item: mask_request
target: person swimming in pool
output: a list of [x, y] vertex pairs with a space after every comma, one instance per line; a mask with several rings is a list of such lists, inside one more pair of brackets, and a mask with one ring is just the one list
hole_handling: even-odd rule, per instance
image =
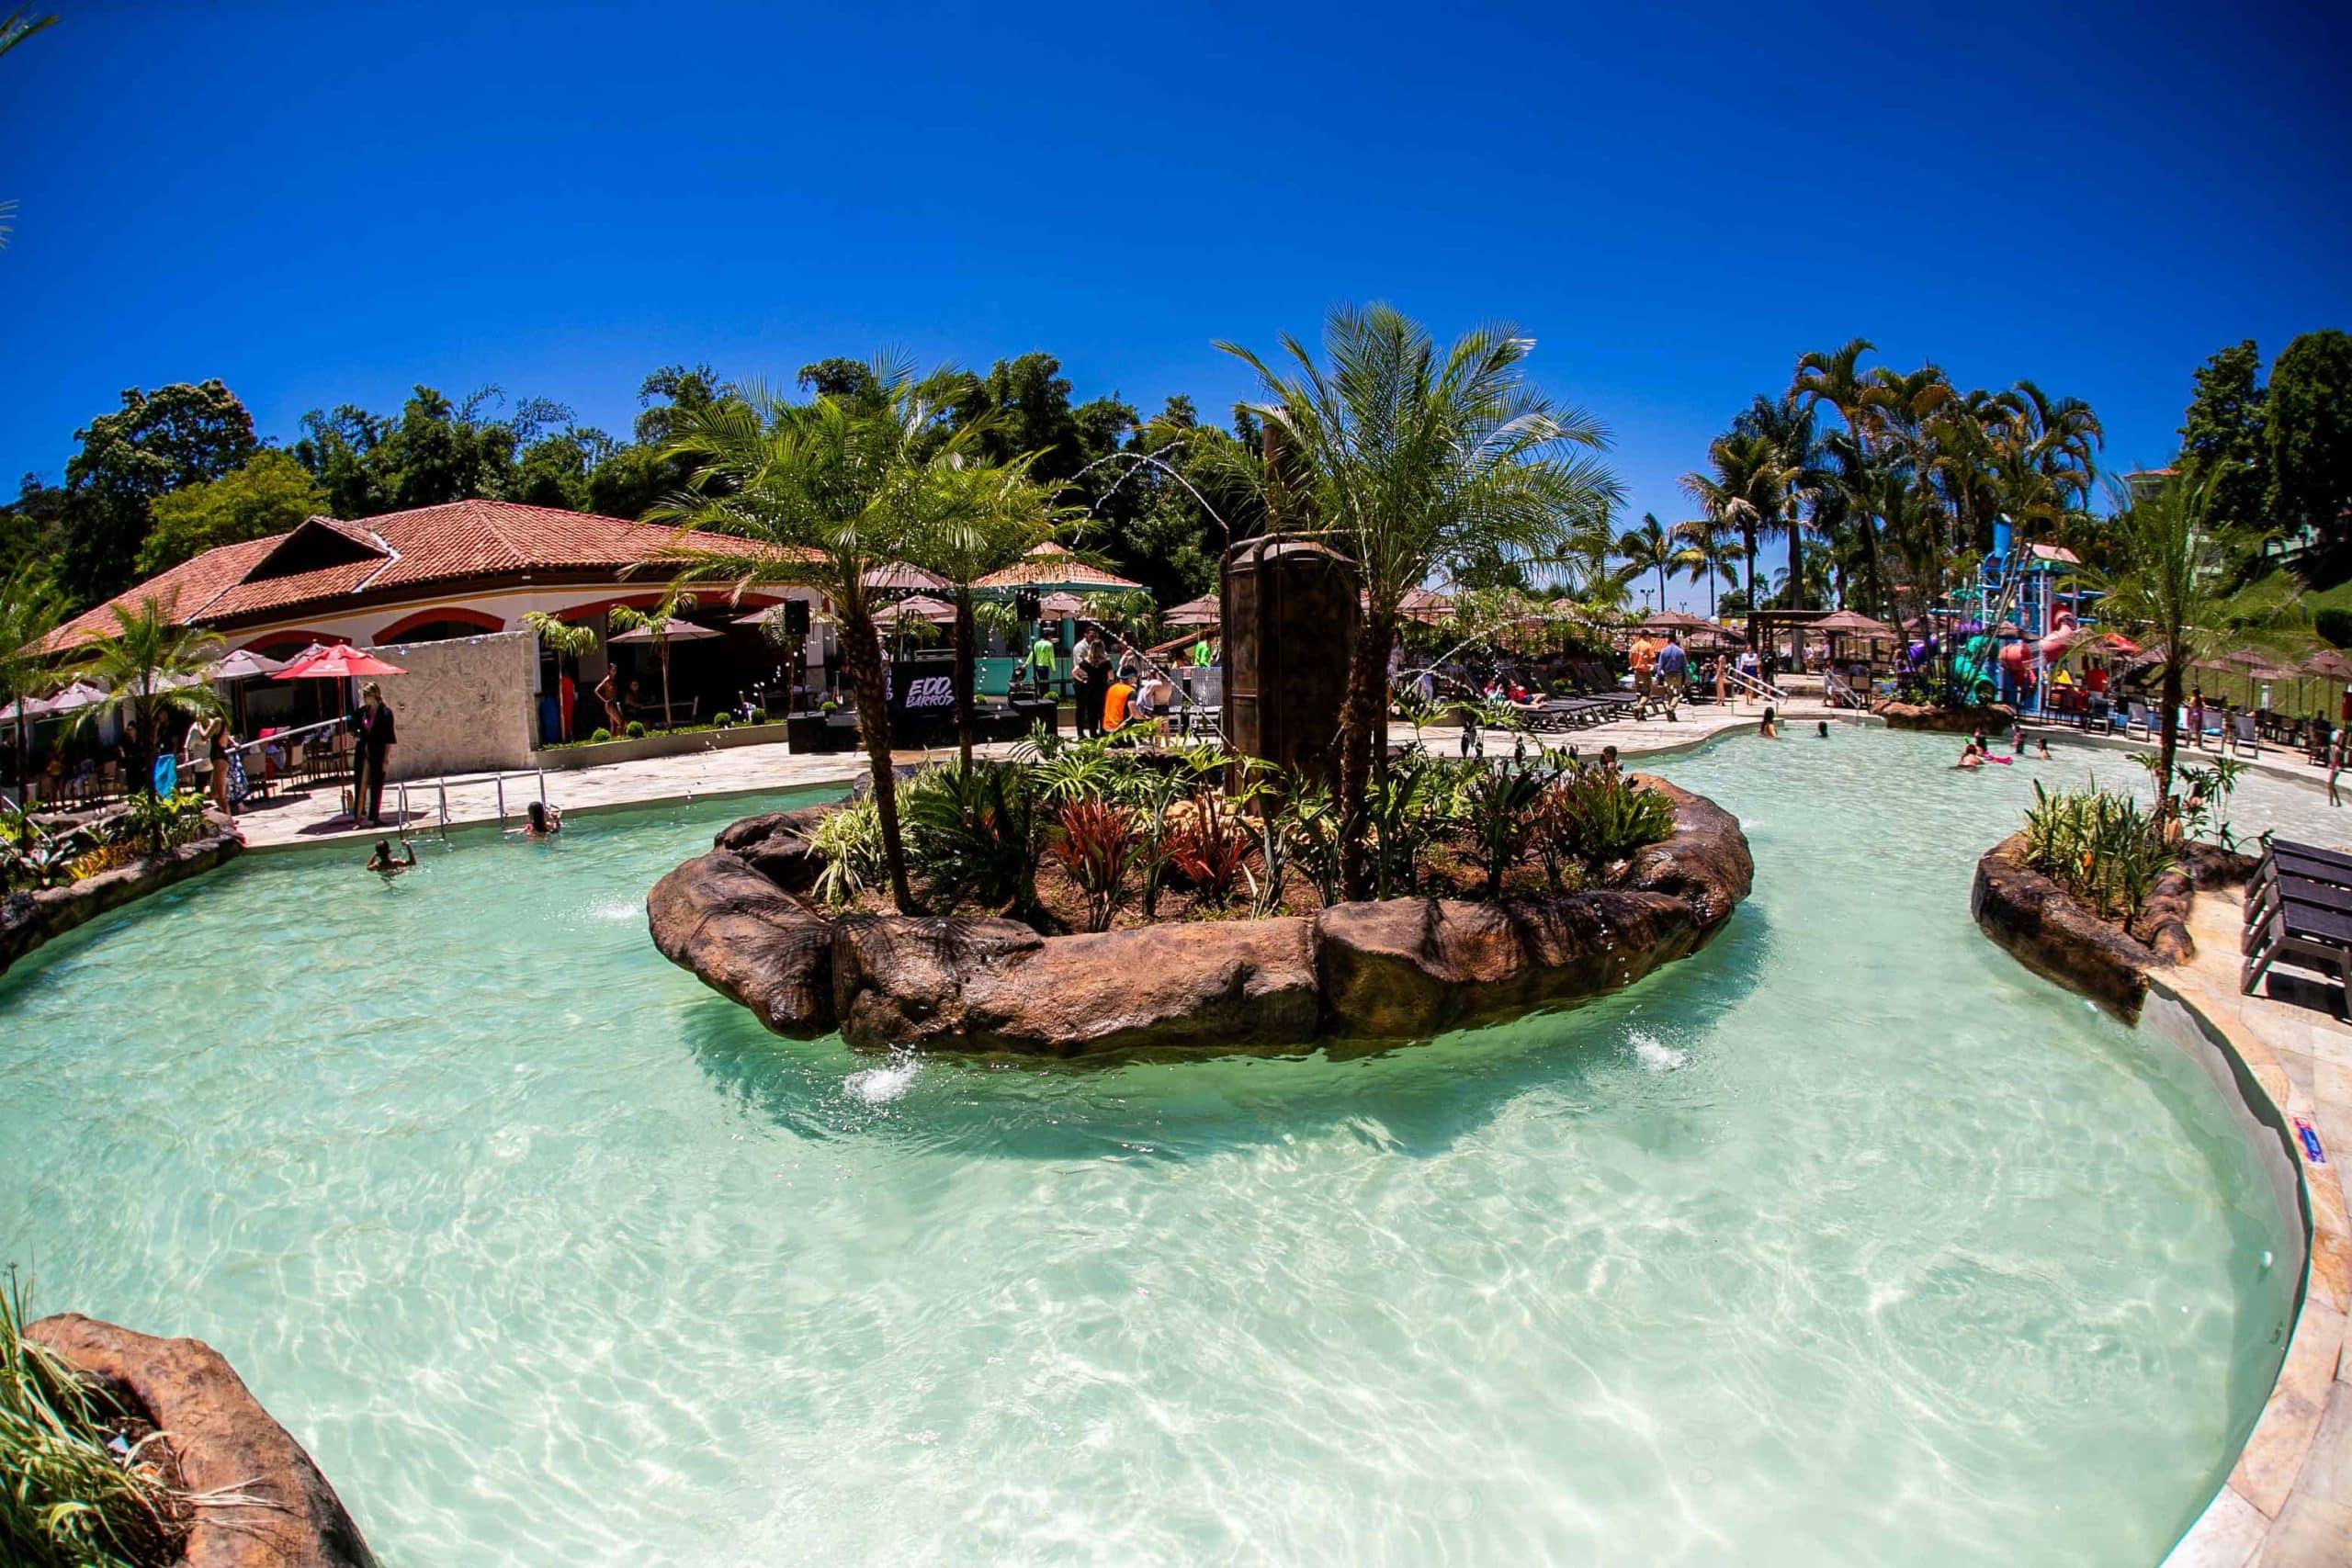
[[1829, 735], [1829, 726], [1826, 720], [1819, 720], [1817, 724], [1817, 737], [1821, 739], [1827, 739]]
[[526, 839], [540, 839], [551, 837], [560, 832], [561, 828], [561, 818], [560, 809], [548, 807], [541, 801], [532, 800], [526, 807], [526, 824], [518, 832]]
[[1762, 739], [1780, 739], [1777, 719], [1777, 708], [1773, 706], [1767, 706], [1761, 719], [1758, 733]]
[[366, 869], [389, 878], [399, 874], [416, 864], [416, 858], [413, 843], [404, 844], [405, 859], [396, 858], [388, 840], [378, 840]]
[[1972, 739], [1964, 744], [1962, 752], [1955, 767], [1957, 771], [1974, 771], [1982, 767], [1983, 756], [1975, 740]]

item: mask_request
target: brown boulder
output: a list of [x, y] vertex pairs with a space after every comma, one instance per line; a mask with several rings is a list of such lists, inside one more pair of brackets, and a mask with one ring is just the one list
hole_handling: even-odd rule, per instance
[[1891, 729], [1966, 734], [1980, 729], [1992, 733], [2005, 733], [2015, 720], [2014, 709], [1999, 704], [1957, 708], [1917, 705], [1889, 699], [1874, 705], [1871, 711], [1883, 718]]
[[128, 1390], [164, 1435], [187, 1489], [254, 1498], [198, 1508], [184, 1558], [187, 1568], [368, 1568], [375, 1560], [335, 1492], [300, 1445], [264, 1410], [223, 1357], [198, 1339], [153, 1337], [75, 1314], [47, 1317], [28, 1326], [26, 1334], [110, 1387]]
[[1688, 902], [1705, 936], [1710, 936], [1752, 890], [1754, 868], [1751, 852], [1736, 818], [1709, 799], [1653, 775], [1634, 774], [1635, 781], [1665, 795], [1676, 806], [1677, 826], [1672, 838], [1637, 852], [1632, 859], [1625, 886], [1635, 890], [1668, 895]]
[[832, 925], [807, 908], [731, 851], [717, 849], [679, 865], [657, 883], [647, 897], [649, 923], [655, 944], [667, 958], [693, 971], [706, 983], [750, 1009], [764, 1026], [779, 1033], [797, 1036], [821, 1034], [832, 1028]]
[[926, 1044], [1064, 1056], [1134, 1050], [1305, 1045], [1315, 1038], [1318, 1021], [1312, 922], [1303, 918], [1185, 924], [1047, 939], [1012, 920], [888, 917], [843, 922], [835, 961], [836, 1002], [843, 1033], [854, 1044]]
[[836, 808], [830, 806], [819, 806], [786, 811], [758, 814], [723, 827], [714, 838], [715, 848], [733, 852], [780, 887], [790, 893], [804, 894], [813, 889], [825, 866], [812, 850], [810, 840], [819, 824]]
[[1971, 901], [1973, 916], [1988, 935], [2030, 968], [2098, 1000], [2129, 1020], [2135, 1020], [2145, 994], [2147, 970], [2165, 961], [2157, 952], [2120, 927], [2098, 918], [2056, 882], [2023, 863], [2022, 835], [2016, 835], [1989, 850], [1978, 862]]
[[1325, 1017], [1335, 1033], [1365, 1038], [1422, 1037], [1486, 1020], [1599, 996], [1630, 983], [1658, 964], [1694, 951], [1708, 933], [1689, 902], [1665, 894], [1613, 889], [1497, 904], [1449, 899], [1401, 899], [1338, 905], [1321, 911], [1315, 925]]

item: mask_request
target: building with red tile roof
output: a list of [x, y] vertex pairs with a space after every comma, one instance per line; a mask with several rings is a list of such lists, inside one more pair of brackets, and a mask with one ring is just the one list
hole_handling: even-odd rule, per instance
[[[371, 644], [520, 628], [525, 613], [538, 611], [585, 620], [614, 603], [649, 604], [659, 598], [671, 572], [662, 552], [682, 541], [672, 528], [593, 514], [489, 500], [468, 500], [353, 521], [314, 516], [287, 533], [216, 547], [158, 575], [75, 618], [52, 636], [51, 648], [62, 651], [112, 628], [112, 607], [132, 608], [150, 599], [164, 605], [176, 622], [214, 629], [234, 647], [262, 649], [321, 640]], [[711, 550], [751, 549], [724, 535], [695, 533], [682, 542]], [[746, 595], [747, 605], [772, 604], [781, 593]]]

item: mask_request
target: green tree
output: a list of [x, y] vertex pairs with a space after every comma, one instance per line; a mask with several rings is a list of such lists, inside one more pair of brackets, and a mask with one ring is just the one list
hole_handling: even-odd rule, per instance
[[2213, 656], [2233, 629], [2225, 601], [2244, 548], [2235, 536], [2214, 522], [2211, 491], [2216, 477], [2210, 472], [2196, 480], [2180, 474], [2167, 478], [2158, 489], [2133, 501], [2116, 519], [2113, 539], [2120, 570], [2111, 581], [2101, 613], [2127, 626], [2161, 653], [2159, 689], [2161, 714], [2157, 771], [2159, 794], [2167, 810], [2177, 741], [2178, 716], [2188, 669]]
[[1792, 382], [1791, 394], [1803, 400], [1816, 412], [1826, 404], [1845, 425], [1845, 441], [1825, 441], [1825, 454], [1836, 471], [1833, 482], [1844, 497], [1843, 516], [1854, 533], [1871, 614], [1882, 614], [1885, 597], [1877, 520], [1861, 502], [1871, 488], [1865, 477], [1871, 465], [1871, 407], [1868, 395], [1869, 382], [1860, 365], [1862, 355], [1876, 352], [1872, 341], [1856, 336], [1831, 352], [1814, 351], [1800, 355]]
[[1765, 436], [1736, 431], [1716, 438], [1709, 447], [1710, 472], [1692, 471], [1681, 476], [1680, 486], [1717, 531], [1737, 536], [1747, 570], [1741, 607], [1751, 608], [1758, 603], [1756, 560], [1758, 537], [1785, 494], [1787, 486], [1778, 448]]
[[608, 434], [593, 427], [571, 426], [539, 436], [522, 448], [507, 498], [522, 503], [574, 511], [590, 510], [593, 473], [619, 448]]
[[2245, 528], [2261, 526], [2270, 479], [2266, 423], [2266, 394], [2260, 383], [2261, 363], [2256, 341], [2249, 338], [2215, 353], [2194, 373], [2192, 397], [2185, 413], [2177, 468], [2194, 481], [2211, 478], [2214, 516], [2229, 526]]
[[2330, 581], [2343, 575], [2352, 552], [2352, 337], [2340, 330], [2304, 333], [2290, 342], [2271, 367], [2267, 415], [2270, 472], [2270, 508], [2275, 525], [2283, 532], [2311, 528], [2318, 541], [2324, 574]]
[[39, 561], [48, 571], [62, 558], [67, 536], [68, 491], [62, 488], [43, 485], [35, 474], [24, 474], [16, 503], [0, 514], [0, 573], [6, 573], [25, 561]]
[[51, 677], [44, 640], [68, 617], [71, 604], [54, 583], [46, 562], [20, 560], [0, 581], [0, 711], [14, 706], [17, 748], [16, 774], [20, 783], [28, 779], [28, 728], [25, 721], [23, 703], [39, 694]]
[[977, 457], [946, 467], [938, 477], [940, 500], [924, 510], [921, 526], [909, 545], [906, 559], [947, 580], [956, 614], [953, 627], [953, 679], [960, 762], [968, 771], [973, 760], [976, 636], [974, 583], [980, 578], [1019, 562], [1034, 546], [1052, 537], [1065, 517], [1054, 502], [1052, 489], [1031, 479], [1026, 457], [1000, 465]]
[[1718, 615], [1718, 587], [1722, 584], [1737, 585], [1739, 558], [1736, 537], [1705, 518], [1677, 523], [1671, 533], [1679, 547], [1679, 571], [1695, 584], [1703, 581], [1708, 589], [1708, 616], [1712, 621]]
[[73, 672], [106, 689], [107, 697], [74, 713], [75, 728], [90, 728], [103, 716], [116, 716], [130, 724], [143, 758], [136, 786], [152, 794], [155, 761], [160, 753], [160, 726], [165, 715], [210, 716], [222, 709], [217, 689], [205, 676], [207, 666], [222, 655], [223, 645], [216, 635], [174, 622], [174, 605], [147, 595], [130, 609], [119, 604], [108, 606], [116, 629], [95, 639], [73, 668]]
[[[1400, 626], [1402, 596], [1463, 561], [1511, 555], [1541, 562], [1561, 558], [1606, 531], [1622, 489], [1595, 455], [1606, 443], [1600, 424], [1580, 411], [1556, 406], [1527, 381], [1523, 367], [1532, 342], [1509, 325], [1475, 328], [1441, 354], [1425, 329], [1388, 305], [1335, 307], [1324, 324], [1322, 366], [1296, 338], [1283, 337], [1287, 375], [1237, 344], [1219, 344], [1255, 370], [1270, 400], [1258, 412], [1280, 436], [1281, 458], [1296, 468], [1298, 498], [1314, 527], [1353, 561], [1363, 581], [1367, 615], [1351, 668], [1339, 732], [1337, 803], [1344, 818], [1360, 811], [1376, 756], [1385, 761], [1386, 666]], [[1344, 875], [1352, 897], [1368, 886], [1362, 835], [1350, 835]], [[1267, 476], [1271, 489], [1288, 491], [1292, 474], [1278, 461]], [[1269, 514], [1287, 515], [1281, 502], [1269, 501]]]
[[[894, 898], [903, 911], [916, 908], [907, 873], [890, 755], [890, 726], [869, 570], [906, 558], [943, 513], [967, 503], [958, 470], [981, 457], [977, 437], [951, 428], [944, 399], [956, 384], [950, 372], [920, 378], [903, 362], [876, 360], [872, 391], [858, 397], [819, 396], [797, 407], [762, 386], [678, 416], [670, 451], [693, 464], [688, 488], [654, 513], [682, 532], [670, 555], [681, 569], [678, 581], [722, 583], [735, 593], [785, 583], [813, 587], [830, 598], [840, 627], [842, 653], [855, 695]], [[730, 535], [739, 542], [724, 548], [697, 546], [684, 535], [694, 528]]]
[[138, 557], [137, 569], [141, 577], [152, 576], [215, 547], [288, 531], [309, 517], [327, 512], [327, 496], [310, 474], [288, 452], [265, 448], [241, 468], [214, 480], [192, 485], [162, 496], [153, 504], [153, 525]]
[[259, 448], [249, 412], [220, 381], [164, 386], [151, 394], [133, 388], [121, 394], [122, 408], [96, 419], [74, 435], [81, 447], [67, 464], [68, 525], [62, 578], [65, 588], [85, 603], [117, 594], [134, 580], [137, 558], [151, 525], [153, 503], [158, 497], [187, 485], [215, 479], [246, 463]]
[[457, 405], [435, 389], [419, 384], [371, 457], [379, 464], [379, 483], [396, 509], [425, 507], [468, 499], [501, 497], [509, 491], [517, 437], [511, 424], [485, 418], [485, 410], [503, 395], [496, 387], [485, 388]]
[[1657, 581], [1657, 609], [1666, 609], [1668, 577], [1682, 574], [1702, 560], [1702, 554], [1671, 532], [1652, 513], [1645, 513], [1640, 524], [1621, 533], [1615, 540], [1615, 551], [1626, 560], [1634, 576], [1654, 571]]
[[300, 417], [301, 434], [290, 450], [327, 495], [331, 515], [347, 520], [377, 515], [392, 509], [384, 460], [378, 454], [390, 430], [387, 421], [348, 402], [329, 411], [311, 410]]

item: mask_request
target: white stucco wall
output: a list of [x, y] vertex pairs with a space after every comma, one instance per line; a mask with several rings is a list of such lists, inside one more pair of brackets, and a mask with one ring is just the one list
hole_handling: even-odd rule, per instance
[[537, 667], [536, 639], [526, 632], [505, 632], [475, 637], [380, 647], [378, 654], [407, 673], [379, 678], [385, 701], [394, 711], [398, 739], [387, 773], [392, 781], [527, 766], [533, 741], [533, 688]]

